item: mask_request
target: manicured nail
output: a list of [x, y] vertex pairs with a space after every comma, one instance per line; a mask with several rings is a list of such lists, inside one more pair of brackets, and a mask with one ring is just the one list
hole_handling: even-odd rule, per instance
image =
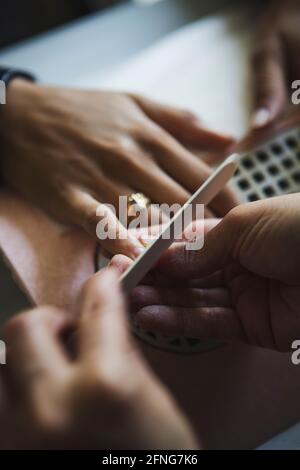
[[270, 120], [271, 116], [270, 110], [269, 110], [266, 108], [262, 108], [258, 110], [254, 112], [254, 113], [251, 120], [251, 126], [254, 128], [260, 128], [266, 126]]
[[131, 252], [132, 250], [132, 254], [136, 257], [140, 256], [143, 252], [144, 254], [145, 248], [141, 246], [133, 246]]

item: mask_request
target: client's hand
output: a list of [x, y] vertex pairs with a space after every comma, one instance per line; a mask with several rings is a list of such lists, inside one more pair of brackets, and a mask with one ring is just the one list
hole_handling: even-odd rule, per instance
[[[77, 224], [85, 228], [91, 235], [96, 236], [96, 226], [100, 219], [95, 212], [100, 203], [113, 204], [117, 210], [120, 195], [129, 195], [138, 191], [143, 192], [154, 203], [184, 203], [188, 197], [210, 174], [210, 168], [183, 146], [194, 146], [213, 153], [223, 151], [232, 143], [232, 139], [218, 135], [203, 128], [194, 116], [187, 112], [161, 105], [144, 98], [115, 92], [85, 91], [45, 87], [17, 79], [10, 84], [7, 96], [7, 103], [1, 110], [1, 157], [0, 162], [2, 179], [24, 196], [40, 206], [57, 219], [65, 223]], [[133, 259], [138, 253], [133, 239], [125, 240], [120, 237], [116, 240], [106, 240], [101, 242], [110, 253], [126, 253]], [[236, 202], [233, 196], [227, 188], [215, 200], [211, 208], [223, 216]], [[118, 223], [114, 217], [114, 224]]]
[[252, 64], [253, 68], [255, 95], [254, 110], [252, 122], [254, 127], [262, 127], [270, 123], [280, 115], [286, 105], [289, 98], [294, 91], [291, 86], [295, 80], [300, 80], [300, 4], [299, 0], [273, 0], [263, 5], [261, 13], [256, 23], [257, 27], [254, 39], [254, 47]]
[[[250, 344], [284, 351], [289, 350], [293, 341], [300, 338], [300, 193], [237, 206], [230, 213], [206, 235], [204, 247], [197, 251], [187, 251], [182, 243], [175, 243], [162, 258], [157, 269], [138, 287], [132, 293], [132, 308], [136, 313], [136, 322], [143, 328], [149, 331], [157, 331], [169, 335], [185, 335], [189, 337], [246, 342]], [[112, 263], [118, 267], [127, 262], [116, 256]]]
[[52, 448], [75, 449], [89, 448], [100, 449], [157, 449], [161, 448], [172, 449], [197, 448], [197, 444], [190, 427], [167, 391], [149, 369], [131, 340], [126, 322], [125, 307], [116, 272], [112, 270], [106, 270], [90, 279], [84, 291], [77, 334], [77, 354], [72, 359], [64, 347], [62, 336], [70, 326], [66, 313], [50, 307], [42, 307], [20, 315], [9, 321], [5, 329], [5, 338], [8, 350], [7, 364], [3, 378], [5, 395], [1, 403], [0, 417], [5, 426], [1, 426], [1, 448]]

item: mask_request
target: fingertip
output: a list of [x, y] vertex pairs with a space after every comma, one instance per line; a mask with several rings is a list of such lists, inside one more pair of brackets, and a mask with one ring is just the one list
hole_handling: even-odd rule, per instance
[[136, 314], [134, 318], [134, 320], [135, 324], [143, 330], [145, 331], [147, 330], [155, 332], [155, 331], [159, 330], [159, 327], [156, 316], [156, 308], [152, 306], [148, 306], [140, 309]]
[[118, 248], [115, 253], [116, 255], [120, 254], [126, 256], [131, 259], [133, 260], [139, 257], [145, 250], [145, 248], [139, 239], [133, 236], [128, 233], [128, 237], [124, 240], [120, 240], [120, 243], [118, 244]]
[[133, 261], [128, 257], [126, 255], [118, 254], [113, 257], [108, 265], [109, 268], [113, 268], [117, 271], [119, 275], [122, 275], [129, 267], [132, 263]]
[[197, 144], [202, 146], [208, 150], [214, 150], [216, 151], [225, 150], [233, 145], [236, 141], [235, 137], [231, 135], [221, 134], [209, 129], [205, 128], [201, 124], [197, 125], [194, 125], [194, 137], [195, 139], [193, 143]]
[[265, 107], [255, 110], [252, 116], [250, 125], [252, 129], [258, 129], [266, 126], [271, 122], [273, 118], [271, 110]]
[[159, 333], [170, 337], [175, 336], [182, 334], [183, 325], [181, 319], [182, 321], [182, 315], [178, 313], [175, 308], [164, 306], [153, 305], [149, 305], [142, 308], [138, 311], [135, 317], [135, 324], [145, 331], [150, 331], [155, 333]]

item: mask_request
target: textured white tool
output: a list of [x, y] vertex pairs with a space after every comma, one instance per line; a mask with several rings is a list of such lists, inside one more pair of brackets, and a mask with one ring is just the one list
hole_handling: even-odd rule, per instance
[[175, 236], [174, 232], [177, 220], [181, 219], [183, 231], [185, 230], [184, 221], [187, 225], [191, 222], [185, 215], [190, 209], [198, 204], [208, 204], [224, 187], [236, 171], [240, 158], [238, 154], [233, 154], [227, 158], [201, 186], [182, 207], [167, 224], [160, 234], [136, 260], [124, 274], [121, 278], [123, 289], [126, 293], [130, 292], [143, 278], [155, 264], [159, 259], [164, 251], [174, 242]]

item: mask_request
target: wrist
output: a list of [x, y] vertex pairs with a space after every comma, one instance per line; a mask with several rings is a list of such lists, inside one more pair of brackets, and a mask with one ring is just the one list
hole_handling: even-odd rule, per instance
[[14, 151], [12, 149], [14, 146], [14, 142], [18, 141], [19, 139], [18, 135], [26, 125], [26, 114], [28, 117], [27, 109], [32, 106], [34, 99], [34, 95], [33, 91], [38, 86], [32, 82], [22, 78], [16, 77], [10, 81], [8, 88], [7, 86], [5, 104], [0, 106], [0, 180], [2, 180], [3, 174], [2, 162], [9, 154], [12, 159]]
[[0, 107], [0, 127], [1, 133], [6, 132], [6, 127], [10, 121], [9, 116], [13, 116], [16, 111], [19, 115], [32, 101], [32, 93], [37, 86], [32, 82], [22, 78], [17, 77], [12, 79], [8, 86], [6, 90], [6, 103]]
[[18, 99], [25, 96], [32, 88], [36, 86], [33, 82], [27, 80], [21, 77], [15, 77], [15, 78], [11, 80], [7, 89], [7, 104], [10, 105], [12, 101], [13, 100]]

